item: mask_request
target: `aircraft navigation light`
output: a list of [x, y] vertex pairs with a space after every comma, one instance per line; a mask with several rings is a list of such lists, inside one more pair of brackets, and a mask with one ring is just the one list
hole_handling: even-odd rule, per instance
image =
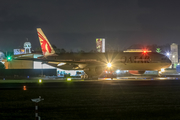
[[42, 83], [42, 79], [39, 79], [39, 83]]
[[71, 78], [67, 78], [67, 81], [71, 81]]
[[161, 72], [164, 72], [165, 71], [163, 67], [161, 70]]
[[107, 66], [108, 67], [110, 68], [112, 66], [111, 63], [108, 63]]

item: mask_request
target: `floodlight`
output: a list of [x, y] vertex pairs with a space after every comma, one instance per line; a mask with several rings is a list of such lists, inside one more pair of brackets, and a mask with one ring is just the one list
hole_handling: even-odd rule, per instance
[[108, 62], [107, 67], [111, 67], [112, 66], [110, 62], [109, 64]]

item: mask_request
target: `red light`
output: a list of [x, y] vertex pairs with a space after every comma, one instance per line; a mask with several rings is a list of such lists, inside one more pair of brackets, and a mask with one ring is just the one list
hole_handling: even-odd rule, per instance
[[147, 51], [144, 51], [145, 54]]

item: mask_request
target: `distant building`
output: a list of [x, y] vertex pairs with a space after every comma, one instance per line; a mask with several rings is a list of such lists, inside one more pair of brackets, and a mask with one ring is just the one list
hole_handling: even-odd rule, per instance
[[178, 63], [178, 44], [172, 43], [170, 47], [171, 50], [170, 59], [172, 63], [172, 68], [176, 68], [176, 66]]
[[[49, 71], [51, 74], [53, 71], [53, 75], [55, 70], [57, 72], [55, 72], [58, 78], [59, 77], [74, 76], [78, 76], [80, 77], [83, 72], [83, 70], [66, 70], [60, 69], [55, 66], [54, 67], [45, 63], [43, 63], [40, 61], [34, 61], [32, 60], [31, 59], [35, 59], [43, 56], [42, 53], [31, 53], [31, 43], [29, 42], [25, 42], [24, 45], [24, 49], [14, 49], [14, 55], [19, 55], [15, 58], [24, 59], [22, 58], [30, 59], [30, 60], [17, 60], [14, 59], [9, 61], [6, 59], [2, 60], [5, 66], [5, 69], [11, 69], [13, 72], [13, 69], [20, 71], [24, 70], [23, 74], [29, 70], [30, 71], [31, 71], [34, 75], [36, 71], [37, 73], [36, 74], [46, 75], [46, 74], [49, 75], [49, 73], [48, 74], [43, 72], [45, 70], [47, 72]], [[0, 52], [0, 60], [4, 55], [4, 54]], [[41, 70], [41, 73], [39, 74], [39, 71], [37, 70]], [[14, 74], [16, 73], [11, 73]]]
[[103, 38], [97, 38], [96, 41], [96, 46], [97, 52], [103, 52], [104, 54], [105, 50], [105, 39]]
[[30, 53], [31, 53], [31, 43], [29, 42], [25, 42], [24, 44], [25, 54]]
[[25, 50], [23, 49], [14, 49], [14, 55], [16, 55], [25, 54]]

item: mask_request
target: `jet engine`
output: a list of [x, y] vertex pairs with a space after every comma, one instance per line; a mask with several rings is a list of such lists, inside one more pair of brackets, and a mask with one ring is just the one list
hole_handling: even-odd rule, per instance
[[145, 71], [141, 71], [133, 70], [129, 70], [129, 73], [133, 75], [141, 75], [145, 73]]
[[103, 67], [99, 66], [95, 66], [97, 67], [86, 67], [84, 70], [84, 71], [88, 76], [89, 79], [91, 77], [96, 78], [94, 77], [98, 78], [98, 77], [103, 71]]
[[99, 75], [103, 72], [103, 68], [101, 67], [96, 67], [95, 70], [96, 74]]

